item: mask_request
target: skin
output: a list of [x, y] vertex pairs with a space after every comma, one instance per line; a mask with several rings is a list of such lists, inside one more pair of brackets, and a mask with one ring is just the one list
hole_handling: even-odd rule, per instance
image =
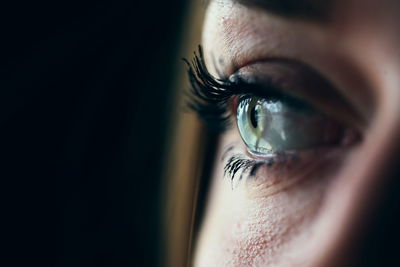
[[206, 212], [196, 246], [193, 264], [198, 267], [223, 266], [325, 266], [358, 266], [358, 258], [354, 253], [362, 238], [370, 229], [361, 226], [371, 217], [372, 207], [384, 194], [387, 181], [385, 175], [399, 151], [400, 113], [400, 39], [398, 18], [400, 3], [394, 0], [334, 0], [331, 18], [328, 22], [321, 22], [284, 18], [259, 9], [246, 7], [227, 0], [214, 0], [209, 4], [204, 25], [203, 44], [207, 67], [214, 76], [230, 76], [242, 68], [274, 58], [294, 59], [310, 66], [331, 82], [361, 116], [353, 125], [361, 134], [362, 140], [353, 146], [335, 148], [313, 153], [286, 167], [279, 165], [260, 169], [254, 179], [231, 180], [223, 177], [225, 162], [221, 158], [227, 147], [235, 145], [233, 152], [246, 153], [237, 128], [233, 127], [222, 135], [213, 174]]

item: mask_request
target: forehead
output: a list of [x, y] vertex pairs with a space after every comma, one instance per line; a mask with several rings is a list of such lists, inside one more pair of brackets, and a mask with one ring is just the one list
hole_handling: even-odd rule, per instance
[[[329, 5], [322, 8], [329, 8], [329, 20], [316, 19], [303, 12], [303, 16], [293, 16], [265, 7], [261, 2], [273, 2], [279, 0], [211, 0], [208, 7], [204, 30], [203, 41], [206, 51], [214, 50], [217, 54], [234, 58], [239, 53], [244, 54], [249, 45], [253, 45], [252, 53], [256, 54], [258, 48], [275, 52], [280, 49], [285, 49], [285, 46], [296, 46], [296, 51], [307, 51], [302, 49], [302, 45], [306, 48], [312, 47], [311, 43], [318, 44], [320, 51], [325, 46], [330, 46], [334, 43], [336, 48], [342, 43], [352, 43], [356, 38], [360, 42], [366, 44], [372, 39], [382, 41], [395, 38], [389, 43], [398, 43], [399, 35], [399, 29], [398, 15], [400, 11], [400, 1], [394, 0], [332, 0]], [[313, 0], [296, 0], [302, 3], [314, 3]], [[281, 0], [289, 6], [294, 0]], [[298, 3], [291, 5], [298, 7]], [[240, 66], [240, 62], [235, 62]]]
[[243, 6], [279, 16], [286, 19], [293, 20], [300, 20], [318, 23], [322, 23], [327, 21], [350, 20], [350, 21], [373, 20], [381, 19], [387, 17], [397, 18], [397, 15], [400, 10], [400, 1], [396, 0], [309, 0], [205, 0], [208, 5], [216, 4], [222, 11], [227, 8], [238, 5]]

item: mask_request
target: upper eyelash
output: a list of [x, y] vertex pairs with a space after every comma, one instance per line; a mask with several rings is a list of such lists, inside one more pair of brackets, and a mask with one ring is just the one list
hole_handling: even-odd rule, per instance
[[229, 115], [227, 111], [227, 106], [230, 99], [232, 96], [245, 92], [235, 84], [226, 79], [218, 79], [211, 75], [207, 69], [204, 59], [203, 51], [201, 46], [198, 47], [198, 54], [194, 51], [194, 57], [190, 63], [187, 59], [183, 59], [187, 65], [188, 69], [188, 75], [191, 86], [189, 90], [189, 97], [188, 106], [210, 125], [212, 129], [219, 131], [225, 130], [229, 125]]

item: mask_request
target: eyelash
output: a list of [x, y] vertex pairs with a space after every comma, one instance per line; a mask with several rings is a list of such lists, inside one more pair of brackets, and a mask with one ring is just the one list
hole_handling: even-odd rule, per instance
[[263, 166], [267, 166], [269, 167], [273, 165], [274, 164], [274, 160], [272, 158], [268, 160], [256, 160], [244, 158], [243, 155], [239, 154], [234, 154], [236, 155], [233, 155], [228, 159], [226, 164], [224, 168], [224, 176], [228, 175], [232, 181], [238, 172], [241, 171], [239, 178], [241, 181], [244, 175], [244, 174], [248, 173], [250, 177], [254, 177], [258, 169]]
[[198, 54], [195, 52], [191, 63], [187, 59], [183, 59], [188, 68], [187, 70], [190, 84], [189, 93], [188, 107], [199, 115], [208, 125], [211, 129], [220, 132], [226, 130], [230, 125], [230, 115], [228, 109], [230, 102], [234, 96], [240, 96], [240, 100], [255, 96], [272, 100], [280, 100], [300, 109], [309, 110], [313, 110], [313, 107], [305, 103], [296, 97], [281, 93], [279, 86], [270, 80], [265, 79], [262, 85], [246, 82], [239, 76], [233, 75], [231, 79], [226, 78], [218, 79], [211, 75], [206, 67], [201, 46], [199, 46]]
[[[300, 106], [311, 108], [297, 99], [279, 93], [277, 87], [271, 83], [267, 86], [260, 86], [253, 84], [248, 84], [239, 78], [233, 81], [226, 79], [217, 79], [210, 74], [205, 64], [202, 48], [203, 47], [199, 46], [198, 55], [195, 51], [192, 61], [184, 60], [188, 68], [187, 70], [190, 83], [188, 107], [199, 115], [201, 119], [205, 121], [212, 131], [222, 132], [230, 126], [230, 118], [231, 114], [227, 111], [232, 97], [237, 96], [244, 98], [251, 96], [258, 96], [271, 99], [276, 98]], [[240, 171], [239, 181], [245, 174], [249, 173], [249, 177], [254, 177], [258, 169], [263, 166], [270, 167], [279, 161], [287, 164], [291, 158], [286, 156], [283, 152], [279, 155], [274, 155], [270, 158], [262, 159], [253, 159], [248, 157], [243, 154], [231, 154], [224, 168], [224, 176], [228, 175], [232, 181]], [[229, 147], [223, 155], [227, 155], [233, 147]], [[285, 160], [276, 160], [280, 157]]]
[[217, 79], [210, 74], [205, 65], [202, 48], [200, 45], [198, 54], [194, 51], [194, 57], [190, 63], [186, 58], [184, 60], [188, 68], [187, 70], [190, 83], [188, 107], [197, 113], [213, 130], [222, 131], [228, 127], [229, 123], [229, 114], [227, 114], [227, 108], [230, 98], [240, 92], [235, 86], [225, 79]]

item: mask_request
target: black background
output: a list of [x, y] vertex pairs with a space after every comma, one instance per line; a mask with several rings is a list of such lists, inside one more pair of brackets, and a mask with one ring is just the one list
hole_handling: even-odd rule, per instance
[[1, 3], [0, 97], [1, 157], [1, 210], [3, 254], [8, 262], [5, 266], [87, 266], [154, 266], [160, 262], [160, 179], [168, 127], [174, 66], [182, 43], [181, 31], [187, 0], [127, 1], [34, 1]]

